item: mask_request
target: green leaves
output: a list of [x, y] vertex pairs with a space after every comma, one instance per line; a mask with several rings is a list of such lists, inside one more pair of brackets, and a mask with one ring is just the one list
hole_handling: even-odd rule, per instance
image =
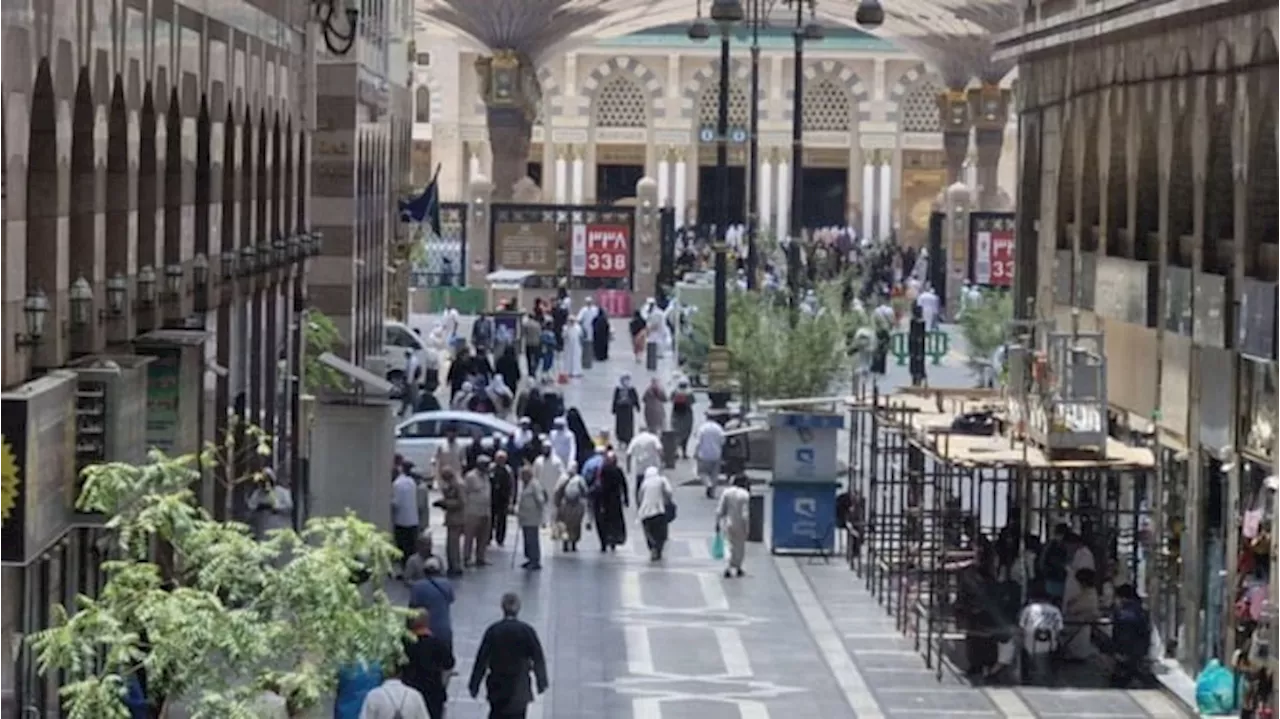
[[63, 694], [68, 716], [95, 719], [129, 716], [123, 701], [129, 685], [145, 670], [150, 700], [158, 706], [181, 699], [195, 717], [215, 718], [256, 717], [253, 703], [264, 687], [276, 687], [301, 708], [314, 704], [333, 689], [339, 667], [358, 658], [384, 662], [400, 653], [407, 611], [392, 605], [382, 590], [357, 587], [350, 580], [355, 569], [366, 566], [374, 577], [386, 577], [399, 553], [382, 531], [352, 515], [311, 520], [300, 535], [285, 529], [258, 541], [243, 524], [217, 521], [198, 505], [189, 487], [197, 477], [194, 457], [171, 458], [154, 451], [142, 466], [113, 463], [87, 468], [79, 508], [106, 514], [114, 559], [103, 564], [107, 582], [97, 598], [79, 597], [72, 613], [54, 604], [51, 627], [29, 638], [40, 673], [64, 672]]
[[[754, 397], [762, 399], [783, 399], [822, 396], [844, 379], [849, 367], [847, 339], [866, 323], [866, 316], [853, 310], [841, 308], [843, 280], [821, 284], [815, 291], [821, 310], [815, 313], [793, 312], [775, 295], [738, 291], [730, 292], [728, 312], [728, 344], [731, 351], [731, 370], [736, 380]], [[713, 312], [707, 308], [694, 315], [692, 346], [699, 346], [709, 342]]]
[[327, 315], [315, 309], [308, 309], [304, 317], [303, 334], [305, 345], [303, 375], [304, 391], [311, 392], [325, 389], [344, 392], [348, 387], [347, 378], [336, 370], [320, 362], [318, 358], [324, 353], [333, 351], [342, 344], [342, 336], [337, 327]]
[[976, 372], [981, 372], [984, 368], [989, 367], [994, 353], [1006, 342], [1009, 324], [1013, 317], [1013, 302], [1011, 292], [984, 291], [980, 303], [972, 303], [964, 310], [959, 319], [966, 345], [969, 365]]

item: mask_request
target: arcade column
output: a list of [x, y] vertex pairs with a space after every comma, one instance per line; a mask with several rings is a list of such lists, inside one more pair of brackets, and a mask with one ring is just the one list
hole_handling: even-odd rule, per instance
[[481, 177], [472, 180], [468, 189], [468, 202], [466, 224], [466, 256], [469, 266], [465, 268], [468, 287], [487, 287], [486, 279], [489, 269], [492, 246], [490, 212], [493, 199], [493, 185], [485, 178]]
[[998, 178], [999, 166], [1011, 103], [1011, 91], [989, 83], [984, 83], [981, 88], [969, 90], [969, 101], [977, 158], [977, 206], [983, 210], [997, 210], [1000, 202], [1000, 191]]
[[660, 263], [661, 234], [660, 207], [657, 182], [652, 178], [644, 177], [636, 184], [636, 197], [637, 201], [635, 234], [634, 265], [632, 272], [632, 307], [640, 307], [646, 298], [657, 296], [658, 271]]
[[964, 89], [948, 89], [938, 94], [938, 103], [942, 127], [948, 186], [963, 181], [964, 165], [969, 152], [970, 136], [973, 125], [969, 96]]
[[511, 201], [515, 184], [525, 176], [531, 141], [533, 125], [541, 99], [540, 87], [536, 74], [536, 68], [528, 57], [509, 49], [502, 49], [489, 56], [477, 59], [475, 65], [481, 90], [481, 97], [485, 105], [490, 144], [492, 151], [492, 199], [499, 201]]

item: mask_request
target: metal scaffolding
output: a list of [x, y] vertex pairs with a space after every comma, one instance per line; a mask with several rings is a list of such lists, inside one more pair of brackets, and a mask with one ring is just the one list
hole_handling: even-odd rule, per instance
[[[965, 627], [955, 611], [962, 594], [961, 573], [975, 563], [981, 544], [1022, 561], [1026, 534], [1047, 538], [1057, 525], [1066, 524], [1082, 536], [1093, 553], [1099, 576], [1143, 587], [1144, 553], [1154, 540], [1143, 534], [1160, 531], [1149, 523], [1154, 463], [1151, 450], [1103, 437], [1104, 450], [1092, 458], [1060, 459], [1033, 442], [1024, 441], [1001, 420], [1002, 394], [986, 390], [933, 390], [913, 388], [882, 396], [875, 391], [850, 398], [851, 426], [850, 456], [851, 488], [865, 493], [865, 560], [855, 567], [872, 593], [940, 678], [956, 644], [976, 635], [974, 629]], [[993, 583], [1004, 626], [1016, 625], [1017, 611], [1025, 603], [1031, 571], [1025, 568]], [[956, 418], [973, 412], [994, 412], [995, 433], [989, 436], [971, 434], [952, 427]]]

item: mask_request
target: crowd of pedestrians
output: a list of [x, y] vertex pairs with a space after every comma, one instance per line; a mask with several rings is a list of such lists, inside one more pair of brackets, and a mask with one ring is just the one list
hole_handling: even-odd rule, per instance
[[[403, 663], [396, 667], [353, 666], [343, 677], [338, 717], [443, 717], [455, 664], [452, 610], [469, 572], [490, 571], [490, 549], [511, 546], [512, 567], [522, 554], [524, 571], [541, 571], [546, 538], [565, 556], [575, 556], [585, 535], [594, 534], [601, 554], [615, 553], [626, 544], [630, 521], [640, 527], [652, 562], [662, 561], [677, 507], [673, 483], [664, 470], [664, 434], [679, 455], [697, 459], [697, 474], [712, 499], [721, 474], [725, 435], [718, 421], [694, 422], [695, 397], [687, 381], [679, 380], [670, 392], [656, 375], [643, 387], [634, 386], [630, 374], [623, 372], [611, 396], [612, 428], [590, 429], [578, 407], [567, 408], [546, 375], [546, 349], [552, 341], [539, 330], [539, 346], [514, 341], [484, 317], [472, 330], [469, 343], [451, 340], [454, 356], [445, 376], [450, 404], [518, 417], [518, 432], [512, 436], [481, 437], [469, 444], [450, 431], [433, 457], [433, 476], [428, 482], [404, 457], [395, 457], [392, 482], [394, 539], [405, 557], [401, 570], [414, 613]], [[476, 697], [483, 687], [493, 717], [521, 717], [534, 696], [548, 687], [546, 662], [536, 631], [518, 619], [520, 598], [509, 594], [502, 599], [502, 618], [485, 632], [466, 689]], [[583, 365], [608, 361], [608, 317], [590, 302], [578, 315], [570, 315], [564, 299], [542, 304], [522, 318], [521, 339], [546, 326], [562, 340], [552, 348], [552, 367], [580, 375]], [[724, 490], [714, 513], [727, 549], [726, 577], [743, 576], [749, 493], [743, 477]], [[656, 306], [644, 310], [654, 321], [644, 323], [638, 362], [670, 350], [664, 317]], [[427, 527], [433, 507], [443, 519], [437, 528]], [[541, 378], [534, 387], [520, 379], [532, 375]], [[517, 529], [513, 540], [507, 535], [510, 524]], [[511, 385], [521, 389], [509, 397]]]

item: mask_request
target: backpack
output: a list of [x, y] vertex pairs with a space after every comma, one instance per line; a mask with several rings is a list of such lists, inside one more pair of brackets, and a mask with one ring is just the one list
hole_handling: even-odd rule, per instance
[[576, 503], [581, 501], [583, 493], [582, 488], [583, 480], [577, 476], [569, 480], [564, 489], [564, 498], [567, 502]]

